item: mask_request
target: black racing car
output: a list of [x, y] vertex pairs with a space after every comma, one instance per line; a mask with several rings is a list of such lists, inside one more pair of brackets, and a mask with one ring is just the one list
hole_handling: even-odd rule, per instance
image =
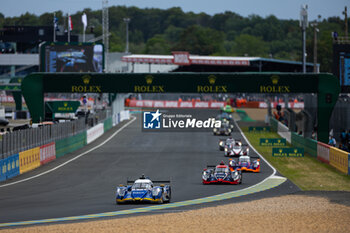
[[229, 123], [226, 121], [222, 121], [221, 126], [216, 128], [213, 128], [213, 134], [216, 135], [221, 135], [230, 136], [232, 131], [232, 130]]

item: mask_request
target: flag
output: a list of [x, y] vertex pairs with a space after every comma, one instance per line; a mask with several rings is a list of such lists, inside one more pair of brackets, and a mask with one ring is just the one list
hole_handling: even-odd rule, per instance
[[82, 22], [84, 27], [84, 31], [85, 31], [88, 23], [87, 22], [87, 17], [85, 13], [83, 13], [82, 18]]
[[73, 25], [72, 20], [70, 15], [68, 18], [68, 27], [71, 32], [73, 29]]

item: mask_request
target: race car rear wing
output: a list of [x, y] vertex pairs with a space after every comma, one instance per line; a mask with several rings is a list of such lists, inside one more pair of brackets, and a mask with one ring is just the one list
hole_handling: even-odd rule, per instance
[[[169, 180], [151, 180], [153, 184], [154, 183], [171, 183], [171, 181]], [[134, 180], [127, 180], [127, 184], [134, 184], [134, 183], [136, 179]]]

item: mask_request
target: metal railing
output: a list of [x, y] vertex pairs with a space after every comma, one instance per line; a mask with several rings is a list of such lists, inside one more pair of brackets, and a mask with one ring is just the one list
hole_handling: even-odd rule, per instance
[[103, 121], [109, 117], [111, 117], [111, 111], [105, 110], [106, 111], [101, 111], [79, 119], [67, 122], [59, 123], [51, 125], [45, 125], [35, 128], [31, 128], [9, 132], [1, 136], [0, 141], [0, 159], [6, 158], [10, 156], [29, 149], [47, 144], [54, 141], [75, 135], [80, 133], [86, 130]]

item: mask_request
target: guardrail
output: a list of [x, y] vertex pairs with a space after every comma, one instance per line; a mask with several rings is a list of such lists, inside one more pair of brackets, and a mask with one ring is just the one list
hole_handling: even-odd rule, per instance
[[[290, 142], [293, 146], [300, 147], [304, 148], [305, 151], [312, 156], [317, 158], [320, 161], [329, 164], [341, 172], [345, 174], [350, 175], [350, 153], [328, 145], [314, 140], [309, 138], [306, 138], [293, 132], [288, 132], [291, 136]], [[283, 124], [272, 117], [270, 117], [270, 122], [271, 128], [275, 131], [282, 137], [288, 139], [288, 135], [285, 131], [285, 127]]]

